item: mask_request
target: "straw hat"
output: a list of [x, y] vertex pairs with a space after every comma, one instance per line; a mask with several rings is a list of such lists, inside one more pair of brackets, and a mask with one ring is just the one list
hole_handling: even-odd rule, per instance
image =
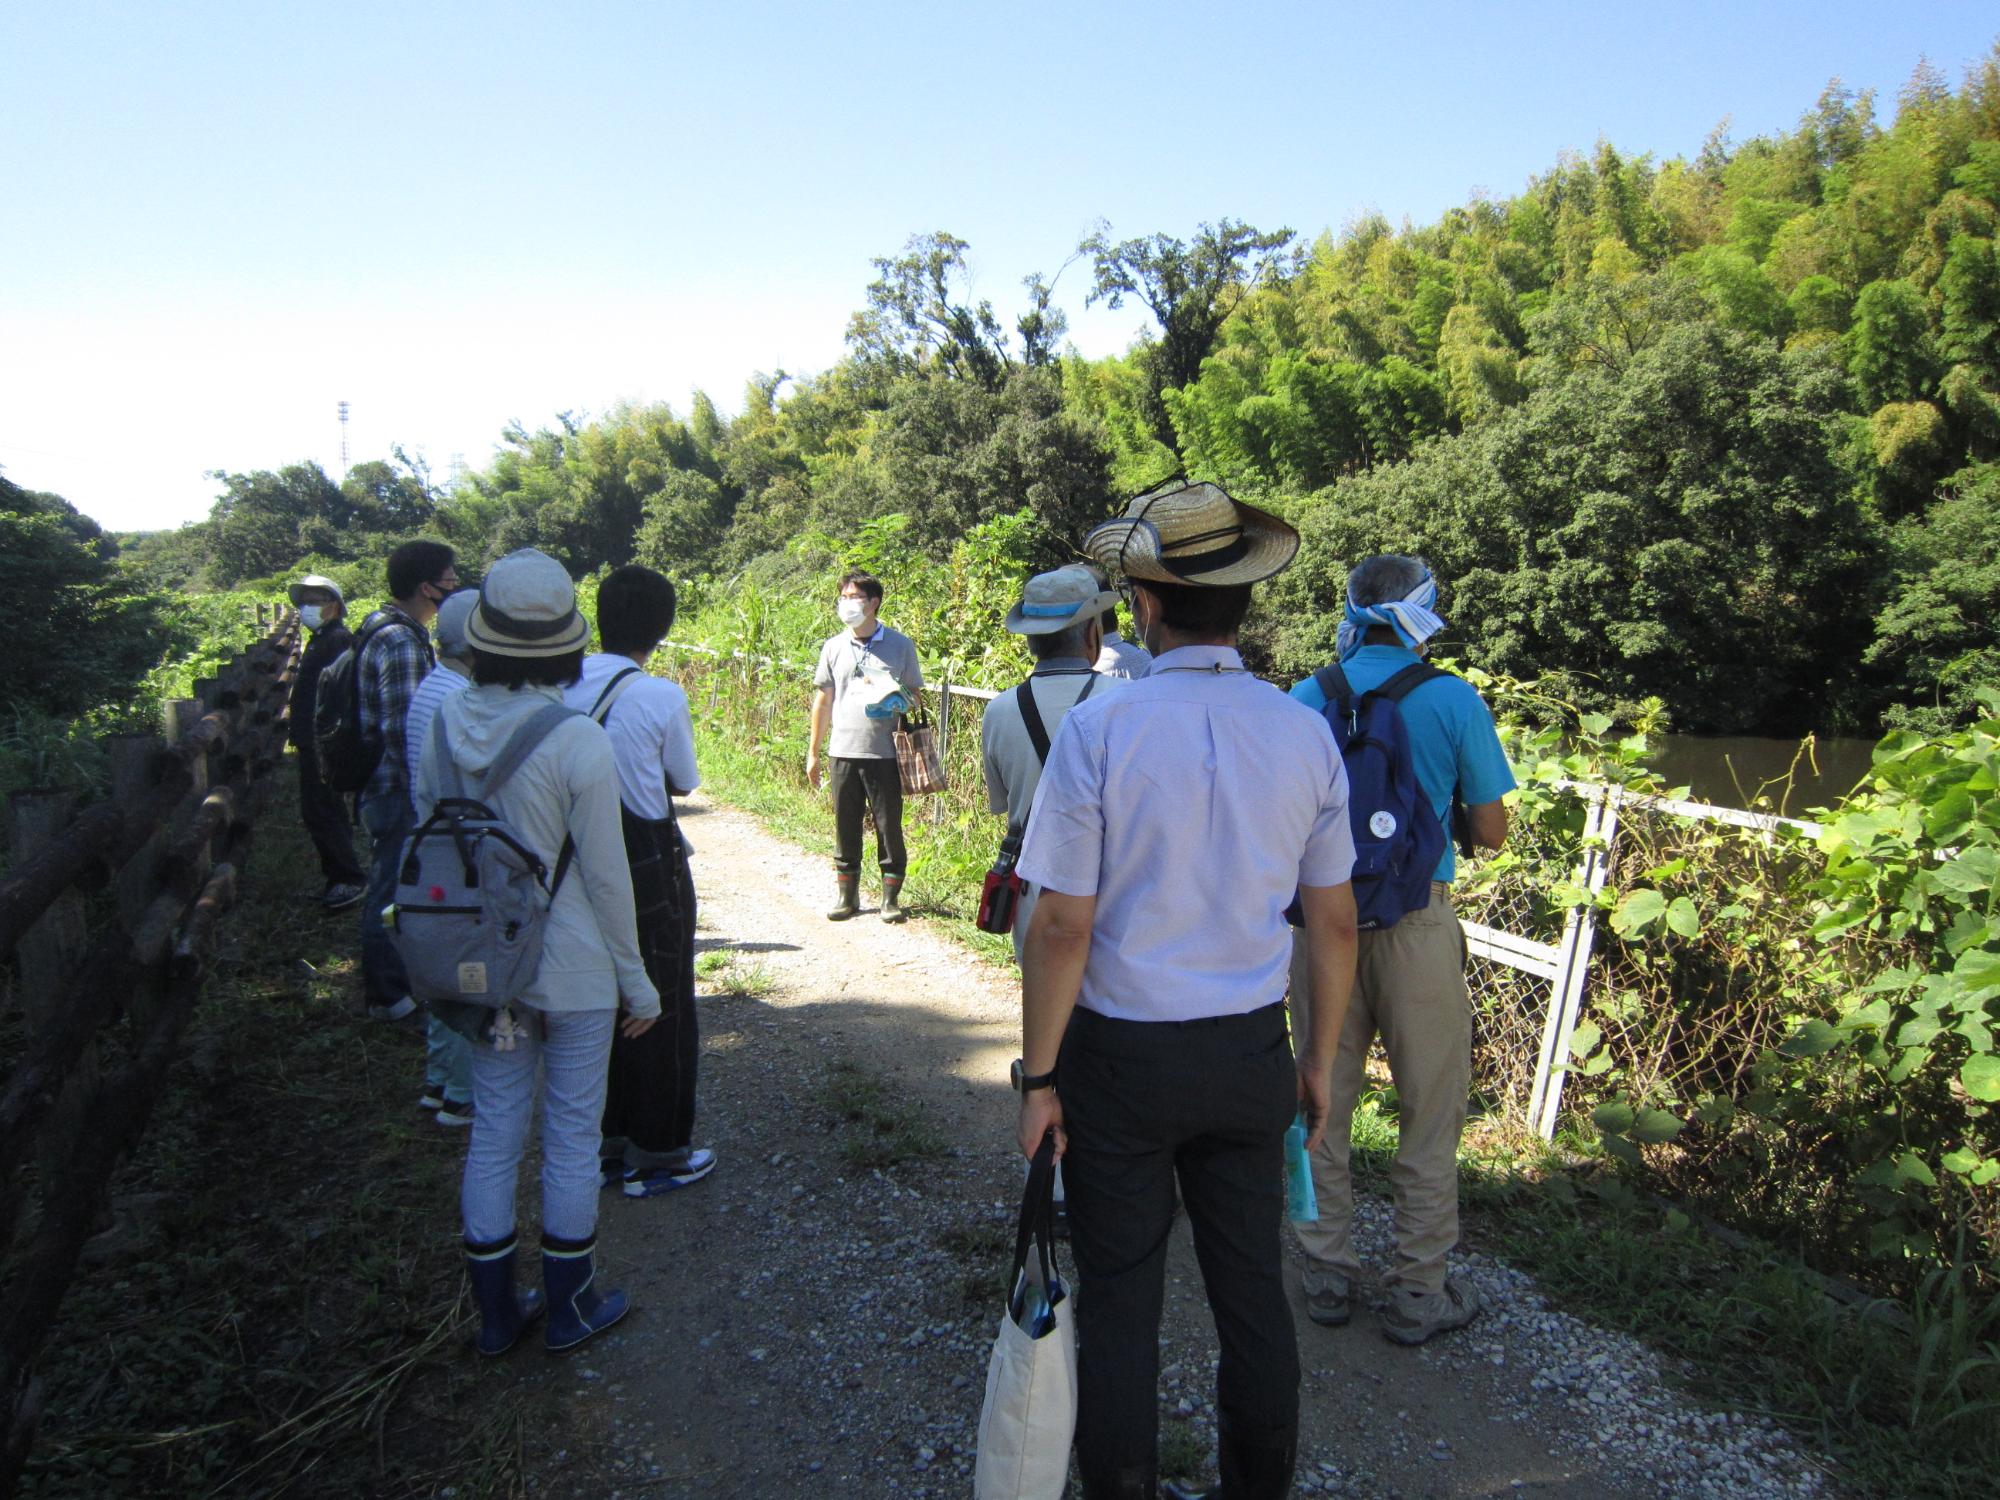
[[1094, 527], [1084, 540], [1084, 549], [1099, 565], [1136, 580], [1216, 587], [1254, 583], [1275, 576], [1291, 563], [1301, 542], [1296, 530], [1277, 516], [1233, 499], [1216, 484], [1175, 479], [1130, 501], [1123, 515]]
[[1021, 601], [1005, 616], [1005, 630], [1023, 635], [1055, 633], [1094, 619], [1118, 603], [1117, 592], [1100, 589], [1096, 577], [1083, 565], [1073, 564], [1031, 577], [1025, 585]]
[[532, 658], [559, 656], [581, 649], [588, 640], [589, 628], [575, 607], [574, 585], [560, 562], [531, 547], [507, 555], [490, 567], [479, 589], [478, 601], [467, 624], [466, 639], [474, 649], [495, 655]]

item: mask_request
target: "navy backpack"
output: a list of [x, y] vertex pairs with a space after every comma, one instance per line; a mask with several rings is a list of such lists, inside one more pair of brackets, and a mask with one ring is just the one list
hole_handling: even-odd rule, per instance
[[1356, 858], [1351, 881], [1361, 931], [1391, 928], [1404, 914], [1428, 906], [1433, 875], [1446, 850], [1446, 832], [1415, 772], [1407, 729], [1399, 708], [1400, 701], [1422, 683], [1447, 674], [1422, 662], [1404, 668], [1375, 689], [1357, 695], [1338, 663], [1319, 669], [1313, 677], [1327, 699], [1324, 711], [1343, 759], [1349, 783], [1350, 822]]

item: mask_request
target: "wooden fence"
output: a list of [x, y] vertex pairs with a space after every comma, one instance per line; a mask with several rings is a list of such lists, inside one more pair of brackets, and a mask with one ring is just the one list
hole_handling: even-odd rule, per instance
[[39, 1424], [43, 1395], [33, 1369], [90, 1237], [101, 1227], [106, 1183], [142, 1133], [203, 987], [221, 916], [234, 904], [255, 818], [283, 755], [300, 638], [290, 609], [257, 605], [262, 639], [196, 688], [197, 698], [166, 703], [161, 734], [116, 734], [102, 742], [110, 772], [109, 797], [78, 812], [70, 793], [29, 790], [9, 798], [10, 863], [0, 893], [0, 1065], [10, 1065], [0, 1086], [0, 1499], [13, 1494]]

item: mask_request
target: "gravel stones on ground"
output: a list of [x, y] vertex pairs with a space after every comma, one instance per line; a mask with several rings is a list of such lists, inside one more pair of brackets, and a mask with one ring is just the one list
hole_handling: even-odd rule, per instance
[[[1013, 1111], [1004, 1071], [1018, 1041], [1018, 997], [1010, 974], [976, 960], [923, 922], [825, 924], [826, 869], [735, 814], [710, 807], [694, 814], [705, 945], [755, 964], [768, 979], [755, 996], [727, 993], [727, 969], [704, 979], [701, 1142], [718, 1148], [720, 1167], [703, 1183], [655, 1200], [603, 1199], [601, 1276], [633, 1293], [635, 1315], [572, 1362], [508, 1361], [551, 1411], [550, 1438], [532, 1451], [530, 1492], [538, 1496], [965, 1497], [970, 1491], [987, 1360], [1000, 1313], [1023, 1165], [1009, 1144]], [[1486, 1310], [1472, 1327], [1409, 1350], [1382, 1340], [1364, 1283], [1352, 1325], [1330, 1330], [1308, 1323], [1292, 1271], [1303, 1371], [1300, 1494], [1335, 1496], [1695, 1496], [1726, 1500], [1829, 1495], [1821, 1464], [1763, 1418], [1710, 1411], [1676, 1387], [1680, 1370], [1632, 1339], [1600, 1330], [1552, 1306], [1527, 1275], [1477, 1254], [1453, 1263], [1480, 1291]], [[1211, 1480], [1215, 1472], [1214, 1335], [1183, 1223], [1170, 1252], [1160, 1394], [1162, 1449]], [[844, 1119], [839, 1094], [857, 1078], [880, 1081], [932, 1128], [928, 1156], [869, 1166], [866, 1123]], [[1365, 1195], [1357, 1206], [1357, 1248], [1368, 1265], [1390, 1264], [1390, 1205]]]

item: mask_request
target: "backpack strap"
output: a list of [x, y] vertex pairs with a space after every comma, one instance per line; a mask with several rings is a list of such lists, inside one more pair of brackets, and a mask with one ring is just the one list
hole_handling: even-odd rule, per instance
[[1039, 676], [1084, 675], [1088, 679], [1071, 707], [1084, 701], [1096, 685], [1099, 676], [1093, 671], [1071, 673], [1063, 671], [1031, 674], [1017, 689], [1017, 699], [1024, 723], [1040, 764], [1045, 766], [1051, 747], [1051, 737], [1032, 694], [1032, 683]]
[[1352, 699], [1355, 695], [1343, 669], [1337, 661], [1314, 671], [1313, 680], [1320, 689], [1327, 706]]
[[589, 716], [600, 725], [605, 725], [611, 708], [622, 694], [622, 685], [630, 678], [641, 674], [641, 669], [636, 665], [630, 665], [616, 672], [609, 680], [589, 712]]
[[1040, 764], [1044, 766], [1051, 748], [1051, 739], [1032, 693], [1033, 674], [1017, 688], [1017, 701], [1025, 727]]
[[[482, 789], [482, 797], [489, 801], [558, 725], [570, 717], [585, 717], [578, 711], [560, 703], [552, 703], [537, 711], [514, 731], [489, 770]], [[574, 839], [566, 834], [549, 887], [550, 898], [552, 903], [575, 854]]]
[[1420, 661], [1402, 669], [1372, 691], [1376, 694], [1399, 704], [1411, 692], [1428, 681], [1453, 675], [1427, 663]]

